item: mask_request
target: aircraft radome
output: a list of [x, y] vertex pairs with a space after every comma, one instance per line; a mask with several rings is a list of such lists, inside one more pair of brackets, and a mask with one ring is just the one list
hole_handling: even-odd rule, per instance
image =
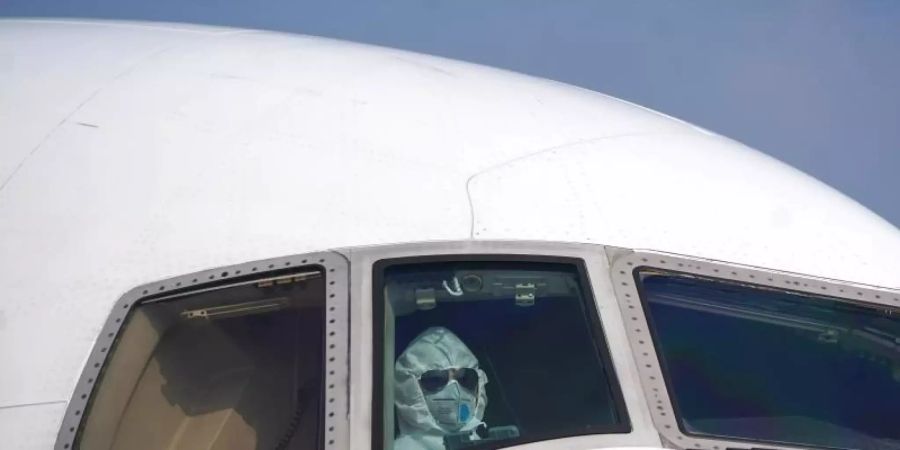
[[6, 449], [498, 449], [655, 448], [698, 449], [900, 449], [900, 230], [810, 176], [729, 139], [632, 104], [572, 86], [451, 60], [326, 39], [268, 32], [171, 24], [25, 19], [0, 21], [0, 447]]

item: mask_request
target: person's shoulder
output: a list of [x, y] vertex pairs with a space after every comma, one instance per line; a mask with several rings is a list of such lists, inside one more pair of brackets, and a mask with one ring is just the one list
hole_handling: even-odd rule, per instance
[[402, 435], [394, 440], [393, 450], [430, 450], [432, 447], [428, 445], [428, 441], [425, 436], [410, 435]]
[[444, 446], [443, 435], [425, 434], [404, 434], [395, 439], [394, 443], [393, 450], [445, 450]]

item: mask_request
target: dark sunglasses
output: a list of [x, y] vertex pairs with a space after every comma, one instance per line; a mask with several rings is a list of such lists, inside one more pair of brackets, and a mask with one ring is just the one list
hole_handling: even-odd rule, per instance
[[446, 369], [429, 370], [423, 373], [419, 378], [419, 383], [421, 388], [424, 393], [435, 393], [441, 390], [452, 380], [456, 380], [460, 386], [474, 393], [477, 391], [478, 383], [478, 373], [475, 369], [467, 368], [452, 368]]

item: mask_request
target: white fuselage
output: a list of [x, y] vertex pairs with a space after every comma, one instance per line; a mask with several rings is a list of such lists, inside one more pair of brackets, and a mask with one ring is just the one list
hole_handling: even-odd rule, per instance
[[159, 279], [253, 260], [339, 248], [425, 241], [543, 241], [580, 243], [655, 250], [889, 288], [900, 288], [900, 231], [860, 205], [809, 176], [738, 143], [658, 113], [584, 89], [451, 60], [319, 38], [255, 31], [182, 25], [109, 22], [2, 20], [0, 24], [0, 379], [0, 431], [6, 448], [48, 448], [53, 445], [72, 388], [115, 300], [130, 288]]

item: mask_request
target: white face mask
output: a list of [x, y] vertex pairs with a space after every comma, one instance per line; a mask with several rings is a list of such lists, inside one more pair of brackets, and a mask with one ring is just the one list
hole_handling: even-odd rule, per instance
[[437, 392], [432, 394], [426, 394], [425, 399], [429, 410], [437, 423], [447, 431], [458, 431], [471, 420], [475, 412], [477, 401], [475, 393], [471, 392], [464, 388], [460, 387], [456, 380], [451, 380], [444, 388]]

